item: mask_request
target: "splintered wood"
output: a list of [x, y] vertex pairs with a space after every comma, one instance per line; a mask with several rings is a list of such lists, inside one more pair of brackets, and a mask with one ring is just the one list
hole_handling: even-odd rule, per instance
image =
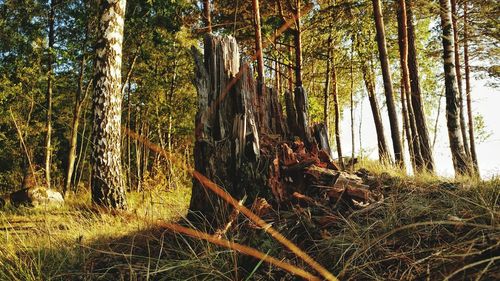
[[329, 156], [324, 150], [319, 150], [315, 144], [310, 150], [306, 149], [304, 144], [300, 139], [292, 143], [283, 142], [279, 143], [265, 142], [262, 143], [263, 147], [267, 147], [266, 151], [274, 151], [269, 146], [276, 147], [271, 167], [271, 171], [269, 179], [269, 185], [276, 200], [281, 203], [287, 202], [293, 199], [302, 203], [306, 203], [312, 205], [316, 204], [316, 198], [322, 198], [326, 196], [333, 202], [343, 201], [356, 204], [356, 206], [365, 206], [376, 201], [379, 198], [369, 185], [365, 184], [359, 176], [339, 170], [338, 166]]
[[[296, 203], [320, 206], [325, 209], [348, 205], [354, 207], [365, 205], [377, 199], [372, 190], [357, 176], [340, 171], [338, 164], [332, 160], [326, 125], [320, 124], [308, 125], [306, 113], [306, 91], [300, 87], [286, 94], [285, 118], [278, 91], [266, 87], [261, 95], [257, 94], [255, 81], [251, 65], [240, 58], [238, 45], [234, 38], [221, 36], [206, 35], [203, 56], [195, 47], [193, 51], [195, 62], [195, 77], [194, 81], [198, 95], [198, 109], [195, 122], [195, 134], [194, 157], [196, 171], [208, 178], [238, 200], [247, 195], [249, 202], [253, 202], [261, 197], [271, 206], [281, 208], [290, 206]], [[219, 214], [231, 214], [232, 208], [212, 193], [207, 191], [202, 184], [194, 180], [190, 209], [217, 226], [224, 226], [226, 222]]]

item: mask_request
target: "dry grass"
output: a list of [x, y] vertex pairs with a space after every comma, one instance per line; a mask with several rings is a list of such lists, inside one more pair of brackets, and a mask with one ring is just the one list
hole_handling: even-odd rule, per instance
[[[456, 182], [427, 175], [407, 177], [400, 171], [370, 163], [364, 163], [383, 187], [384, 200], [362, 209], [339, 210], [332, 207], [330, 211], [330, 222], [325, 225], [318, 222], [326, 215], [313, 207], [297, 206], [267, 214], [263, 219], [306, 252], [342, 280], [489, 280], [500, 280], [500, 238], [499, 215], [500, 179], [485, 182], [465, 179]], [[130, 211], [122, 214], [112, 214], [95, 210], [86, 203], [87, 195], [71, 199], [64, 208], [51, 210], [33, 209], [6, 209], [0, 213], [0, 244], [0, 280], [283, 280], [295, 280], [294, 276], [276, 267], [208, 242], [173, 232], [157, 224], [157, 219], [180, 223], [185, 226], [206, 232], [214, 232], [210, 225], [196, 227], [182, 219], [186, 213], [190, 194], [190, 187], [180, 187], [167, 193], [156, 187], [143, 194], [133, 193], [129, 195]], [[229, 241], [252, 247], [279, 260], [314, 273], [304, 262], [246, 219], [241, 214], [223, 238]]]

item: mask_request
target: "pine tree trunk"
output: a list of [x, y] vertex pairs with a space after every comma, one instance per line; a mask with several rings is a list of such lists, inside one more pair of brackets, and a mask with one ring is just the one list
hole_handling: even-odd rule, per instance
[[45, 103], [46, 111], [46, 128], [45, 151], [45, 176], [47, 187], [50, 188], [51, 186], [51, 161], [52, 147], [51, 143], [52, 135], [52, 105], [53, 77], [53, 73], [54, 49], [53, 50], [55, 36], [54, 31], [55, 9], [55, 0], [51, 0], [50, 4], [50, 8], [48, 22], [49, 27], [48, 40], [48, 52], [47, 67], [48, 65], [47, 74], [47, 79], [46, 104]]
[[254, 21], [255, 43], [255, 50], [257, 62], [257, 89], [259, 96], [263, 95], [265, 90], [264, 75], [264, 62], [263, 58], [262, 39], [261, 33], [260, 14], [259, 0], [252, 0], [253, 9], [254, 15]]
[[118, 0], [114, 1], [102, 1], [100, 5], [100, 15], [96, 49], [96, 57], [94, 83], [93, 110], [93, 132], [92, 136], [93, 148], [91, 160], [92, 168], [91, 186], [92, 190], [92, 200], [95, 204], [111, 208], [126, 208], [125, 194], [122, 176], [121, 153], [121, 109], [122, 105], [121, 88], [121, 64], [124, 20], [126, 0]]
[[[411, 91], [407, 93], [408, 100], [411, 101], [411, 108], [408, 106], [410, 116], [410, 123], [412, 119], [415, 119], [415, 128], [419, 135], [415, 135], [415, 143], [419, 143], [419, 149], [427, 171], [432, 173], [434, 170], [434, 163], [425, 116], [419, 80], [419, 76], [417, 55], [415, 30], [413, 23], [412, 0], [406, 0], [408, 37], [408, 63]], [[415, 118], [411, 118], [411, 111], [413, 111], [413, 117]]]
[[71, 189], [71, 184], [75, 168], [76, 155], [78, 136], [79, 122], [83, 103], [90, 89], [91, 81], [89, 83], [85, 91], [83, 86], [84, 80], [85, 68], [87, 59], [86, 52], [88, 33], [88, 24], [85, 31], [85, 37], [82, 46], [82, 57], [80, 62], [80, 66], [77, 90], [75, 97], [75, 101], [73, 109], [73, 115], [71, 131], [70, 136], [70, 142], [68, 154], [68, 160], [66, 174], [65, 183], [63, 191], [63, 196], [66, 196]]
[[459, 116], [458, 94], [459, 94], [454, 62], [455, 62], [454, 53], [454, 40], [452, 30], [452, 18], [451, 13], [450, 0], [440, 0], [440, 13], [442, 33], [443, 54], [444, 64], [445, 85], [446, 107], [447, 124], [451, 150], [454, 167], [457, 175], [466, 174], [471, 174], [470, 166], [467, 160], [461, 136]]
[[335, 115], [334, 119], [335, 131], [335, 139], [337, 151], [339, 167], [344, 170], [342, 147], [340, 137], [340, 113], [338, 97], [338, 91], [337, 78], [335, 62], [335, 56], [332, 56], [331, 63], [332, 61], [332, 67], [331, 72], [332, 70], [333, 102]]
[[350, 165], [351, 171], [354, 167], [355, 149], [355, 141], [354, 120], [354, 80], [353, 73], [354, 45], [355, 39], [354, 34], [351, 38], [351, 42], [350, 59], [350, 105], [351, 137], [351, 158]]
[[412, 139], [412, 133], [411, 133], [409, 117], [406, 102], [406, 94], [403, 83], [405, 82], [401, 81], [401, 90], [400, 88], [401, 94], [402, 115], [403, 123], [403, 129], [404, 135], [402, 139], [402, 143], [404, 146], [404, 140], [406, 136], [406, 139], [408, 144], [408, 148], [410, 156], [410, 162], [411, 162], [414, 173], [417, 171], [415, 151], [414, 145]]
[[377, 44], [379, 53], [379, 57], [381, 65], [384, 84], [384, 91], [385, 93], [391, 131], [391, 135], [396, 163], [403, 168], [405, 166], [403, 153], [401, 144], [399, 127], [396, 109], [393, 94], [392, 78], [391, 77], [389, 60], [387, 50], [382, 12], [380, 0], [372, 0], [375, 21]]
[[[68, 155], [68, 162], [67, 171], [63, 193], [65, 197], [71, 189], [71, 182], [74, 172], [75, 163], [78, 137], [79, 123], [83, 101], [80, 93], [83, 91], [82, 86], [79, 85], [79, 89], [76, 91], [78, 92], [75, 99], [75, 104], [73, 110], [73, 115], [71, 132], [70, 137], [70, 143]], [[83, 83], [83, 73], [80, 73], [79, 84]]]
[[309, 129], [308, 110], [308, 100], [306, 91], [303, 87], [302, 78], [302, 30], [300, 18], [301, 18], [300, 1], [298, 0], [296, 2], [296, 30], [294, 30], [295, 48], [295, 80], [294, 99], [297, 116], [297, 121], [298, 125], [296, 134], [309, 146], [312, 142], [312, 138], [311, 133]]
[[468, 2], [469, 1], [465, 0], [463, 4], [464, 6], [464, 59], [465, 71], [466, 93], [467, 108], [468, 118], [468, 127], [470, 146], [470, 151], [473, 164], [476, 175], [479, 176], [479, 169], [477, 156], [475, 146], [474, 127], [473, 120], [472, 105], [471, 98], [470, 75], [469, 55], [468, 46]]
[[406, 5], [405, 0], [399, 0], [398, 3], [397, 13], [398, 27], [398, 41], [400, 57], [400, 62], [402, 75], [401, 82], [401, 97], [403, 120], [405, 124], [405, 132], [407, 137], [412, 166], [415, 171], [420, 171], [424, 169], [424, 163], [420, 151], [420, 147], [418, 143], [418, 133], [416, 127], [412, 106], [410, 102], [406, 102], [411, 94], [411, 90], [408, 63], [408, 33], [407, 22]]
[[468, 157], [470, 157], [470, 151], [468, 141], [467, 131], [467, 127], [464, 115], [464, 109], [462, 79], [460, 63], [459, 46], [459, 40], [457, 23], [458, 17], [456, 0], [451, 0], [452, 19], [453, 35], [454, 38], [455, 66], [459, 96], [459, 101], [460, 125], [465, 152]]
[[373, 70], [365, 64], [362, 65], [363, 78], [367, 91], [371, 109], [373, 117], [376, 130], [377, 137], [378, 151], [380, 161], [390, 163], [392, 162], [391, 157], [388, 151], [386, 141], [384, 134], [384, 130], [381, 116], [375, 92], [375, 83]]
[[324, 92], [323, 113], [323, 121], [326, 127], [328, 133], [329, 113], [329, 106], [330, 84], [330, 74], [331, 54], [332, 40], [331, 35], [329, 35], [327, 43], [327, 56], [326, 61], [325, 82]]
[[211, 11], [211, 7], [210, 0], [204, 0], [203, 3], [203, 19], [205, 24], [206, 30], [207, 28], [207, 33], [212, 33]]

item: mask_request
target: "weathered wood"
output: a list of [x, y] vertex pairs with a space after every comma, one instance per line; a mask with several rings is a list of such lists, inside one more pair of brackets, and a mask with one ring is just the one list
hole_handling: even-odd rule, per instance
[[327, 129], [324, 123], [318, 123], [320, 124], [316, 124], [313, 126], [314, 138], [315, 140], [318, 145], [319, 149], [327, 153], [329, 155], [328, 156], [332, 157], [332, 152], [330, 147], [328, 134]]
[[[291, 93], [286, 94], [287, 110], [287, 123], [283, 115], [277, 92], [267, 87], [264, 95], [258, 95], [257, 86], [251, 67], [240, 60], [238, 46], [234, 38], [208, 35], [205, 39], [204, 58], [197, 49], [193, 50], [196, 65], [194, 82], [198, 95], [198, 111], [196, 117], [194, 156], [196, 170], [221, 187], [238, 200], [246, 196], [248, 202], [256, 202], [257, 196], [271, 204], [287, 206], [292, 198], [298, 199], [297, 194], [308, 196], [314, 186], [325, 185], [332, 189], [339, 174], [337, 165], [332, 161], [328, 138], [325, 126], [321, 124], [315, 126], [316, 140], [312, 138], [312, 130], [307, 124], [307, 98], [302, 88], [297, 88], [294, 102]], [[226, 220], [232, 214], [231, 207], [203, 187], [203, 185], [194, 178], [191, 202], [191, 218], [198, 218], [202, 217], [212, 223], [216, 229], [229, 225]], [[297, 118], [296, 111], [302, 116]], [[302, 139], [294, 139], [297, 135]]]

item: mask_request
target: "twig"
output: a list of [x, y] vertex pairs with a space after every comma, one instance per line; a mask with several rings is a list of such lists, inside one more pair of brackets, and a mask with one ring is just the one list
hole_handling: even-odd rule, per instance
[[188, 228], [175, 224], [166, 223], [161, 221], [157, 223], [163, 227], [167, 228], [173, 231], [185, 234], [198, 239], [202, 239], [221, 246], [226, 247], [267, 262], [308, 280], [321, 280], [321, 279], [295, 266], [277, 259], [269, 256], [253, 248], [223, 239], [210, 235], [206, 233]]

